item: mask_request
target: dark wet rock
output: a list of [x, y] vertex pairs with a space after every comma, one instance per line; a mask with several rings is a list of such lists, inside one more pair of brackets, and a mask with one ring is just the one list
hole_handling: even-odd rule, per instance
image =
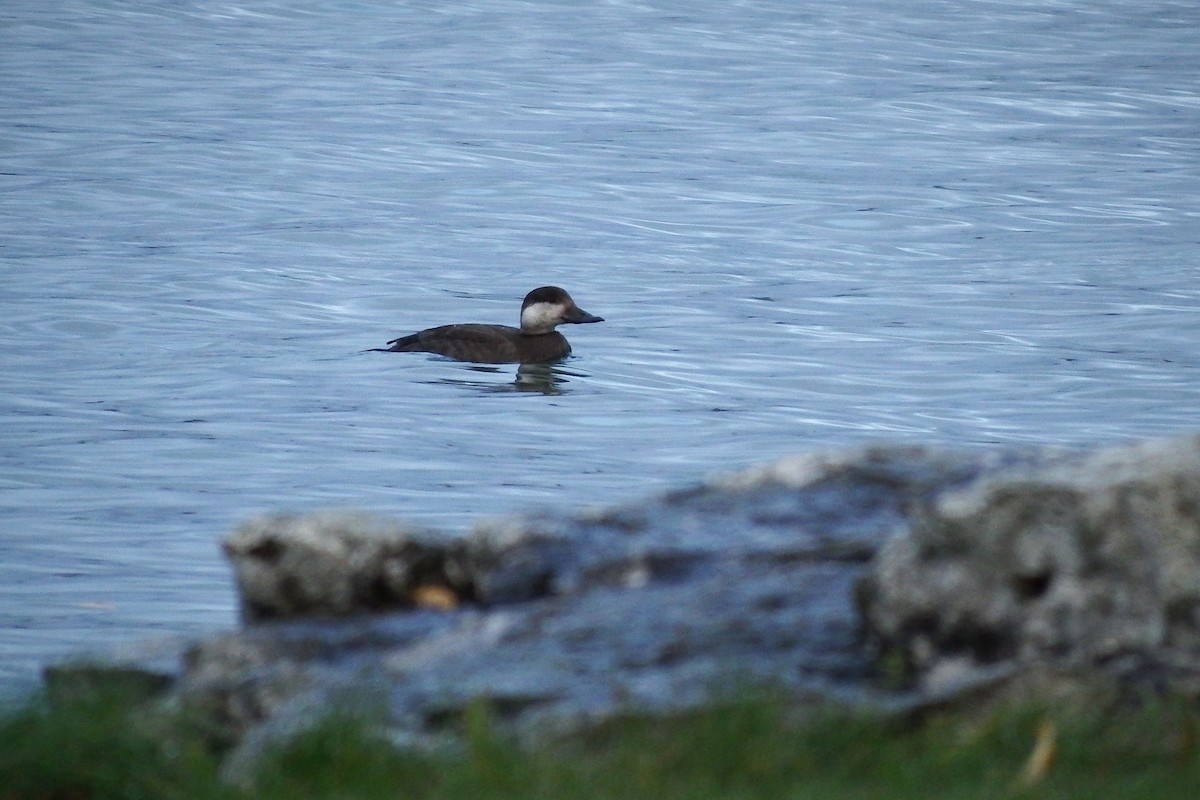
[[939, 494], [917, 515], [910, 531], [887, 542], [860, 588], [865, 620], [875, 644], [898, 657], [927, 682], [949, 668], [1015, 659], [1020, 662], [1049, 661], [1065, 666], [1097, 665], [1129, 655], [1184, 653], [1200, 655], [1200, 436], [1104, 450], [1038, 469], [1000, 471], [961, 489]]
[[[432, 742], [456, 730], [471, 704], [481, 700], [514, 732], [556, 730], [628, 711], [674, 710], [700, 702], [725, 688], [763, 681], [801, 698], [863, 703], [903, 713], [1040, 685], [1025, 676], [1035, 669], [1054, 676], [1102, 667], [1111, 680], [1177, 688], [1197, 682], [1200, 610], [1200, 459], [1197, 438], [1092, 453], [935, 450], [917, 447], [873, 448], [792, 458], [635, 504], [574, 515], [548, 513], [485, 521], [471, 533], [451, 536], [365, 515], [328, 512], [258, 518], [235, 530], [226, 540], [243, 604], [244, 629], [192, 643], [172, 689], [174, 697], [210, 721], [216, 743], [237, 748], [231, 764], [248, 764], [263, 742], [350, 698], [377, 716], [401, 742]], [[897, 684], [899, 662], [920, 680]]]
[[318, 512], [310, 514], [265, 516], [249, 520], [224, 539], [224, 550], [234, 567], [243, 617], [248, 622], [301, 616], [322, 615], [337, 616], [393, 610], [418, 605], [423, 587], [437, 586], [459, 591], [453, 560], [446, 557], [447, 537], [374, 516], [349, 512]]
[[574, 516], [543, 514], [488, 521], [467, 537], [454, 537], [367, 515], [335, 512], [260, 517], [247, 522], [226, 538], [225, 551], [233, 564], [245, 620], [252, 621], [316, 615], [334, 616], [419, 607], [421, 587], [442, 586], [463, 602], [487, 607], [585, 591], [596, 586], [626, 585], [678, 578], [721, 559], [770, 563], [807, 560], [866, 561], [888, 535], [905, 527], [912, 504], [966, 481], [1008, 459], [991, 456], [939, 453], [917, 448], [875, 448], [838, 454], [799, 457], [635, 505]]

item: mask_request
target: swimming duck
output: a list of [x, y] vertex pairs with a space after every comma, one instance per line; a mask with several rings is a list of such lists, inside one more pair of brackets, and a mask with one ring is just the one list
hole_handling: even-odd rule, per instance
[[457, 360], [481, 363], [516, 363], [527, 364], [553, 361], [563, 358], [572, 351], [567, 339], [555, 329], [558, 324], [602, 322], [602, 318], [583, 311], [564, 289], [553, 286], [544, 286], [529, 292], [522, 303], [519, 328], [504, 325], [468, 323], [439, 326], [389, 341], [387, 346], [376, 351], [395, 352], [424, 352], [440, 354]]

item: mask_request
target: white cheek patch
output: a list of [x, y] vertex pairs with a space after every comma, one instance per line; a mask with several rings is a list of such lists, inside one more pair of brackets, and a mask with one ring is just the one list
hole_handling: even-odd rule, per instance
[[534, 329], [553, 328], [561, 319], [561, 307], [557, 304], [538, 302], [525, 307], [521, 313], [521, 328]]

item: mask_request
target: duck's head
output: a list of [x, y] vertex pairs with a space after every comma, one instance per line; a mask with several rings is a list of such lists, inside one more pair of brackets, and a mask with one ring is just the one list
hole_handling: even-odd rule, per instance
[[520, 329], [522, 333], [533, 335], [553, 332], [557, 325], [565, 323], [585, 323], [602, 322], [603, 318], [587, 313], [577, 306], [575, 302], [565, 290], [554, 286], [544, 286], [527, 293], [522, 305], [520, 319]]

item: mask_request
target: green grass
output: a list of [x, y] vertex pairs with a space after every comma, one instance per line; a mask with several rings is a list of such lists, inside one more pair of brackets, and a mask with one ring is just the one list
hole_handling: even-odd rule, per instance
[[[96, 690], [59, 697], [41, 696], [0, 717], [0, 800], [121, 798], [219, 798], [229, 800], [305, 800], [309, 798], [459, 798], [484, 799], [645, 798], [856, 798], [1150, 798], [1166, 800], [1200, 797], [1200, 750], [1197, 743], [1197, 708], [1163, 699], [1119, 712], [1051, 710], [1034, 706], [990, 712], [983, 716], [941, 715], [915, 721], [852, 715], [834, 711], [801, 715], [783, 712], [779, 700], [763, 696], [716, 702], [708, 708], [663, 719], [632, 717], [610, 721], [585, 733], [522, 749], [497, 733], [481, 705], [463, 720], [463, 746], [452, 752], [400, 752], [366, 724], [338, 714], [264, 755], [248, 785], [237, 789], [218, 780], [219, 758], [207, 750], [202, 728], [124, 693]], [[1031, 786], [1019, 781], [1040, 731], [1055, 744], [1056, 758]]]

